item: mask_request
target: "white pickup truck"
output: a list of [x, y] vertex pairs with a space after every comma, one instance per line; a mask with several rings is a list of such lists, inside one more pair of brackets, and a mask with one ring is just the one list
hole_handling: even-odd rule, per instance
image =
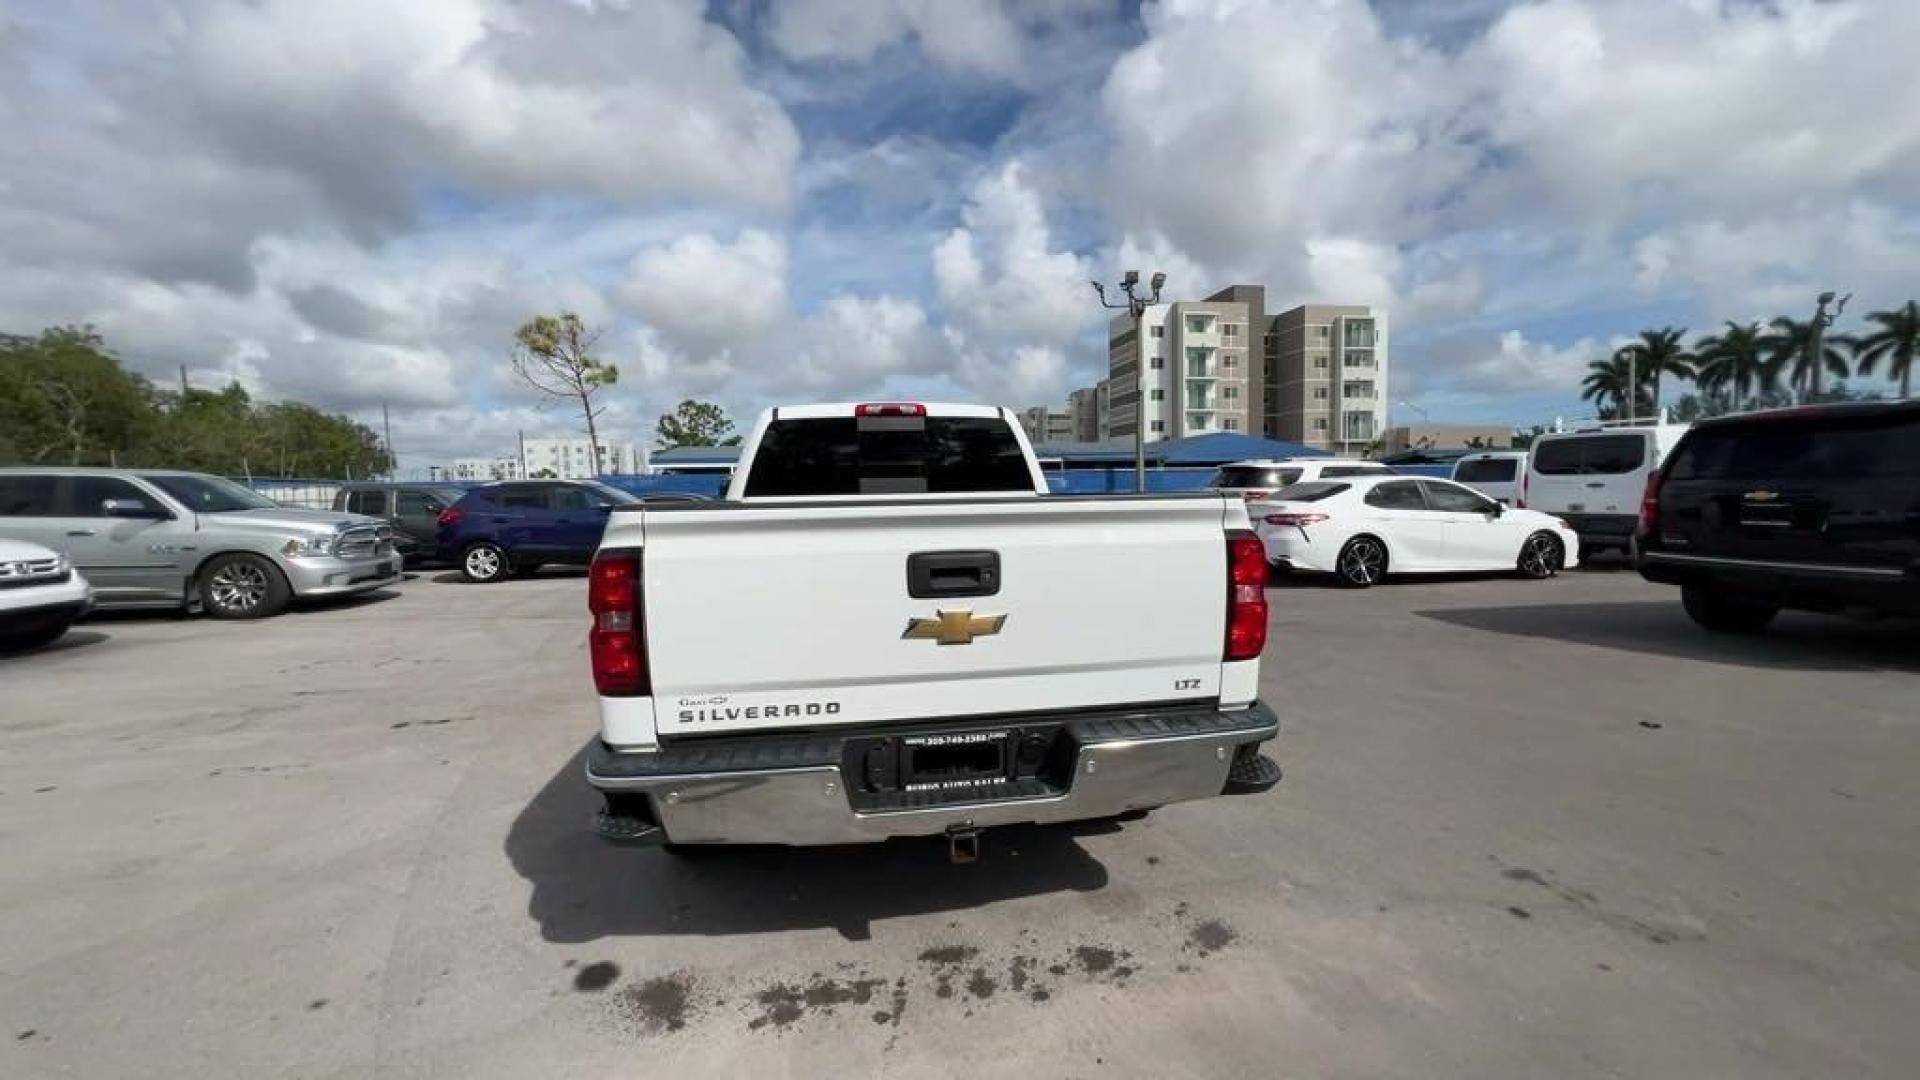
[[609, 840], [684, 848], [729, 843], [820, 845], [946, 833], [956, 860], [972, 859], [985, 826], [1098, 818], [1216, 795], [1268, 790], [1281, 774], [1258, 747], [1278, 732], [1274, 714], [1256, 698], [1267, 621], [1265, 557], [1241, 499], [1214, 493], [1045, 497], [1045, 479], [1013, 414], [997, 407], [887, 402], [772, 408], [757, 421], [723, 502], [615, 507], [589, 574], [590, 652], [602, 726], [585, 771], [606, 801], [597, 828]]

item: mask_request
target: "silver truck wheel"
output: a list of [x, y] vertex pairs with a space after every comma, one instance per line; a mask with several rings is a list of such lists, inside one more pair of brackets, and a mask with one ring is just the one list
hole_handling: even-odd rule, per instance
[[203, 608], [212, 617], [224, 619], [247, 619], [267, 617], [283, 611], [292, 592], [280, 570], [258, 555], [235, 553], [217, 556], [204, 567], [200, 576], [200, 596]]

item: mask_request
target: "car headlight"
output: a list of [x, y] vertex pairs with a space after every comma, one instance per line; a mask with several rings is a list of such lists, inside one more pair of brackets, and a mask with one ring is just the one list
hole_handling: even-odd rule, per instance
[[282, 548], [283, 553], [289, 557], [302, 556], [325, 556], [333, 554], [337, 538], [330, 534], [291, 538]]

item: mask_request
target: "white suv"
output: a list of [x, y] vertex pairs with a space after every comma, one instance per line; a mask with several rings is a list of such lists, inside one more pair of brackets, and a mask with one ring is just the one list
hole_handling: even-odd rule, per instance
[[29, 543], [0, 538], [0, 651], [31, 648], [53, 642], [92, 607], [92, 593], [89, 584], [61, 553]]
[[1250, 502], [1264, 500], [1281, 488], [1308, 481], [1394, 474], [1392, 467], [1376, 462], [1328, 457], [1246, 460], [1223, 465], [1208, 483], [1210, 489], [1238, 495]]

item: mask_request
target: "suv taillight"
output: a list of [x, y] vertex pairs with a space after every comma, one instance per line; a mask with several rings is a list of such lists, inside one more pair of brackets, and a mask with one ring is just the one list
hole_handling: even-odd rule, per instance
[[1649, 473], [1640, 507], [1638, 523], [1639, 532], [1643, 535], [1650, 533], [1658, 517], [1660, 473], [1657, 469]]
[[641, 559], [637, 553], [618, 552], [596, 556], [591, 567], [588, 583], [588, 606], [593, 618], [588, 642], [595, 687], [602, 696], [644, 696], [650, 693], [650, 679], [644, 643], [644, 624], [641, 614]]
[[1528, 484], [1528, 474], [1527, 461], [1521, 463], [1519, 484], [1515, 496], [1513, 505], [1519, 509], [1527, 508], [1526, 496]]
[[436, 523], [439, 528], [446, 528], [452, 526], [463, 516], [463, 512], [456, 506], [449, 506], [441, 511], [437, 517]]
[[1268, 571], [1263, 544], [1253, 532], [1246, 530], [1229, 530], [1227, 534], [1227, 614], [1223, 661], [1239, 661], [1259, 658], [1264, 648], [1267, 628], [1268, 610], [1265, 593]]

